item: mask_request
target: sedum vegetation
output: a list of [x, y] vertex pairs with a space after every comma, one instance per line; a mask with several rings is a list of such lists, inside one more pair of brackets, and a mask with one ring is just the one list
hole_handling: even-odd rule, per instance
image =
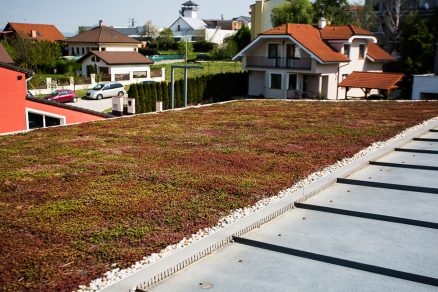
[[35, 290], [40, 291], [71, 290], [101, 275], [115, 263], [120, 267], [125, 267], [151, 253], [156, 252], [205, 227], [211, 226], [233, 209], [253, 204], [264, 197], [271, 196], [308, 175], [345, 157], [349, 157], [376, 141], [388, 139], [406, 128], [438, 115], [438, 108], [435, 102], [398, 103], [394, 102], [293, 102], [260, 100], [256, 101], [241, 101], [203, 108], [95, 122], [71, 126], [39, 130], [17, 135], [0, 137], [0, 236], [2, 240], [0, 252], [0, 288], [11, 291]]

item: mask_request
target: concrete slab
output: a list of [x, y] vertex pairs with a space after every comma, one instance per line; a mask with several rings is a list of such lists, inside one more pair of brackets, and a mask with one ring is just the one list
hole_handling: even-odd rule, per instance
[[287, 212], [278, 218], [266, 224], [261, 228], [244, 236], [249, 239], [290, 248], [297, 249], [349, 260], [431, 277], [438, 277], [438, 270], [435, 265], [438, 261], [438, 250], [436, 246], [438, 239], [438, 232], [433, 229], [353, 217], [300, 209], [296, 209]]
[[[392, 291], [436, 291], [435, 287], [360, 271], [301, 258], [241, 245], [233, 243], [209, 256], [191, 265], [189, 269], [183, 270], [155, 286], [147, 290], [151, 292], [170, 291], [276, 291]], [[210, 289], [203, 289], [201, 283], [213, 285]]]
[[438, 188], [438, 172], [436, 171], [427, 170], [407, 169], [390, 167], [386, 167], [369, 165], [347, 177], [349, 179], [361, 180], [368, 181], [386, 183], [397, 184], [401, 184], [405, 185], [426, 187], [433, 188]]
[[438, 139], [438, 132], [429, 132], [425, 134], [421, 136], [419, 137], [421, 138], [425, 138]]
[[404, 218], [438, 223], [438, 195], [434, 194], [412, 192], [377, 188], [339, 184], [336, 184], [322, 191], [305, 202], [307, 204], [311, 204], [354, 211], [372, 213], [377, 214]]
[[395, 151], [375, 161], [392, 163], [409, 164], [413, 165], [434, 166], [438, 166], [438, 155], [425, 154], [417, 153], [397, 152]]
[[[405, 144], [402, 148], [414, 149], [425, 150], [434, 150], [434, 151], [438, 150], [438, 142], [434, 142], [418, 141], [412, 141], [412, 142]], [[430, 156], [434, 155], [438, 155], [438, 154], [430, 154]]]

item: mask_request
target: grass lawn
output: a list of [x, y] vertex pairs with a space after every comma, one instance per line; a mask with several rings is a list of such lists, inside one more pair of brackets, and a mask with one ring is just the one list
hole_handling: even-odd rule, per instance
[[242, 101], [196, 109], [97, 122], [35, 131], [17, 135], [0, 137], [0, 195], [1, 239], [0, 288], [11, 291], [36, 290], [41, 291], [72, 290], [111, 269], [113, 262], [123, 267], [151, 253], [177, 242], [202, 228], [214, 225], [220, 217], [228, 214], [233, 209], [250, 205], [265, 197], [273, 195], [310, 174], [345, 157], [350, 157], [371, 143], [389, 138], [406, 128], [438, 115], [437, 102], [339, 102], [293, 102], [261, 101]]
[[[240, 62], [222, 61], [207, 61], [205, 62], [198, 62], [194, 63], [190, 62], [188, 65], [202, 66], [204, 69], [192, 69], [188, 70], [188, 74], [189, 78], [205, 75], [232, 72], [243, 72], [242, 67]], [[151, 68], [161, 68], [166, 67], [166, 81], [170, 82], [171, 78], [171, 65], [184, 65], [184, 63], [176, 63], [172, 64], [155, 65]], [[175, 80], [183, 79], [184, 73], [184, 69], [175, 69]]]

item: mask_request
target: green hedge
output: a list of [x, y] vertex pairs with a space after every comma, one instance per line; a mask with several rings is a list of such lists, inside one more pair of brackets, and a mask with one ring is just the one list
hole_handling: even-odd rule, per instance
[[[248, 73], [243, 72], [237, 73], [224, 73], [212, 75], [208, 75], [195, 78], [188, 78], [188, 104], [210, 103], [230, 100], [234, 97], [239, 96], [246, 96], [248, 93]], [[129, 89], [128, 95], [136, 99], [136, 113], [143, 113], [155, 111], [156, 101], [163, 101], [163, 106], [165, 110], [171, 108], [170, 89], [171, 84], [165, 81], [160, 83], [136, 84], [132, 84]], [[174, 86], [175, 108], [184, 107], [184, 80], [176, 80]]]

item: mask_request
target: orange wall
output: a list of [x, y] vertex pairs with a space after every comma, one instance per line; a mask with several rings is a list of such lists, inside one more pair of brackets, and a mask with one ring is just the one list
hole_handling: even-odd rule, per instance
[[[21, 131], [27, 129], [26, 120], [26, 108], [52, 113], [58, 115], [65, 116], [66, 124], [84, 122], [104, 119], [104, 118], [76, 111], [48, 105], [28, 100], [26, 98], [25, 74], [8, 69], [0, 67], [0, 99], [1, 103], [0, 108], [0, 133], [4, 133]], [[22, 80], [17, 80], [18, 75], [22, 77]]]
[[[0, 99], [1, 103], [0, 108], [0, 133], [12, 132], [26, 129], [25, 109], [24, 111], [25, 104], [26, 88], [25, 74], [8, 69], [0, 67]], [[21, 80], [16, 79], [21, 75]]]

